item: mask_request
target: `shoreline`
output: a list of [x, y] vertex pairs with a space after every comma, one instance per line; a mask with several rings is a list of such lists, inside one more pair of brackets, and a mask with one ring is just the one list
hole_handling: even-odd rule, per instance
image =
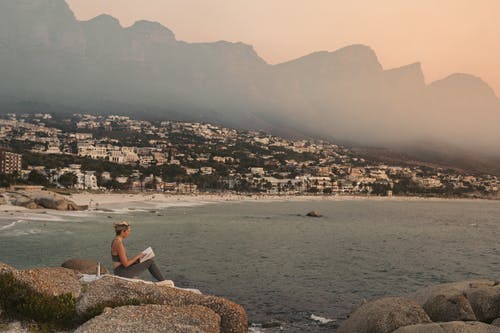
[[76, 214], [100, 213], [122, 211], [126, 209], [131, 211], [145, 209], [164, 209], [169, 207], [196, 206], [216, 204], [255, 202], [256, 203], [289, 202], [329, 202], [352, 201], [407, 202], [485, 202], [490, 201], [495, 203], [498, 199], [491, 198], [452, 198], [405, 196], [396, 196], [386, 197], [378, 196], [332, 195], [328, 196], [318, 195], [280, 195], [258, 194], [214, 193], [184, 194], [142, 193], [110, 193], [76, 192], [62, 195], [67, 199], [72, 201], [78, 205], [88, 205], [89, 209], [77, 212], [73, 211], [60, 211], [46, 208], [32, 209], [10, 204], [0, 204], [0, 231], [7, 229], [21, 221], [42, 219], [46, 216], [58, 216], [62, 218]]
[[[84, 192], [77, 192], [68, 194], [59, 194], [79, 205], [88, 205], [89, 209], [85, 211], [113, 209], [125, 205], [129, 208], [141, 208], [145, 204], [164, 204], [181, 205], [185, 204], [190, 205], [197, 204], [201, 205], [208, 204], [235, 202], [261, 202], [308, 201], [394, 201], [400, 202], [417, 201], [444, 202], [458, 201], [465, 202], [488, 201], [494, 202], [500, 200], [500, 198], [458, 198], [436, 197], [410, 196], [370, 196], [348, 195], [285, 195], [263, 194], [210, 193], [188, 194], [142, 193], [106, 193]], [[45, 213], [55, 211], [50, 209], [29, 209], [21, 206], [17, 206], [9, 204], [0, 204], [0, 212], [18, 212]]]

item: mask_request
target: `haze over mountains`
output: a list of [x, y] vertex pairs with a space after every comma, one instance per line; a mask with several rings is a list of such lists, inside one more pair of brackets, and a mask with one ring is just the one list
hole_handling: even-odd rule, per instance
[[57, 112], [124, 113], [139, 114], [143, 116], [208, 121], [241, 128], [260, 128], [279, 134], [325, 137], [359, 144], [395, 147], [438, 143], [465, 151], [479, 151], [500, 157], [500, 134], [497, 128], [500, 118], [500, 102], [491, 88], [479, 78], [469, 74], [454, 74], [426, 85], [420, 63], [393, 69], [384, 70], [372, 48], [362, 45], [352, 45], [333, 52], [317, 52], [282, 64], [268, 65], [249, 45], [222, 41], [213, 43], [189, 43], [178, 41], [170, 30], [158, 23], [142, 21], [124, 29], [114, 17], [102, 15], [88, 21], [77, 21], [64, 0], [0, 0], [0, 105], [3, 112], [40, 111]]

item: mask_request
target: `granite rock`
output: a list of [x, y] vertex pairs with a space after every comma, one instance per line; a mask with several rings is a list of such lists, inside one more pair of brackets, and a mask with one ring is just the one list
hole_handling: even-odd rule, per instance
[[[85, 274], [96, 274], [98, 262], [94, 260], [92, 260], [81, 258], [73, 258], [75, 259], [70, 259], [64, 262], [61, 266], [65, 268], [72, 269], [78, 273]], [[110, 273], [101, 263], [100, 268], [100, 273], [105, 274]]]
[[452, 296], [438, 295], [430, 299], [422, 306], [433, 322], [461, 321], [476, 321], [477, 319], [471, 305], [466, 297], [462, 295]]
[[88, 321], [78, 328], [74, 333], [92, 333], [96, 332], [105, 333], [133, 333], [137, 332], [146, 333], [196, 333], [200, 332], [211, 333], [216, 333], [220, 332], [220, 317], [213, 311], [205, 307], [200, 306], [174, 307], [162, 305], [154, 305], [153, 304], [138, 306], [126, 306], [114, 308], [106, 308], [102, 314]]
[[84, 288], [85, 290], [77, 301], [76, 306], [77, 314], [83, 318], [90, 318], [100, 314], [105, 307], [115, 307], [129, 305], [154, 304], [166, 305], [176, 307], [184, 307], [194, 305], [199, 305], [209, 308], [218, 314], [221, 319], [221, 332], [226, 333], [246, 333], [248, 329], [248, 319], [245, 311], [241, 306], [223, 298], [212, 296], [195, 294], [195, 293], [165, 286], [164, 287], [152, 284], [140, 283], [135, 283], [112, 276], [104, 276], [96, 281], [86, 284]]
[[410, 299], [398, 297], [388, 297], [365, 303], [355, 310], [347, 320], [343, 322], [337, 333], [390, 333], [401, 327], [422, 323], [430, 323], [431, 320], [420, 305]]

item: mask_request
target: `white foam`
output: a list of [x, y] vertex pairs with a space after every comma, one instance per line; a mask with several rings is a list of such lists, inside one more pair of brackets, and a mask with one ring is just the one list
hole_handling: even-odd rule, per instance
[[24, 222], [24, 220], [16, 220], [18, 221], [13, 221], [13, 222], [7, 225], [0, 227], [0, 231], [3, 230], [4, 230], [14, 227], [17, 223]]
[[14, 237], [21, 236], [33, 235], [40, 234], [43, 232], [41, 229], [35, 229], [21, 230], [17, 229], [19, 230], [11, 230], [7, 231], [6, 235]]
[[315, 314], [311, 314], [310, 319], [319, 322], [321, 324], [327, 324], [331, 322], [335, 322], [337, 320], [333, 319], [330, 319], [314, 315]]
[[249, 326], [248, 329], [248, 333], [266, 333], [262, 330], [261, 325], [251, 324], [250, 328]]

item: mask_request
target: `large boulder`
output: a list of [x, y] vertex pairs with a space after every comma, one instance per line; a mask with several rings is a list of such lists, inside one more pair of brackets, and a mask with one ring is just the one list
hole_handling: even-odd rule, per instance
[[[61, 266], [65, 268], [72, 269], [78, 273], [85, 274], [96, 274], [97, 270], [98, 262], [94, 260], [85, 259], [81, 258], [73, 258], [75, 259], [70, 259], [64, 262]], [[107, 274], [110, 272], [102, 265], [100, 265], [100, 274]]]
[[174, 307], [162, 305], [153, 305], [134, 306], [125, 306], [112, 309], [108, 308], [100, 315], [88, 321], [78, 328], [74, 333], [92, 333], [96, 332], [105, 333], [134, 333], [138, 332], [145, 333], [170, 333], [174, 332], [193, 333], [203, 332], [206, 333], [216, 333], [220, 332], [220, 317], [213, 311], [205, 307], [200, 306]]
[[347, 320], [343, 322], [337, 333], [390, 333], [399, 328], [410, 325], [422, 323], [431, 323], [430, 319], [421, 306], [415, 302], [407, 298], [389, 297], [365, 303], [355, 310]]
[[461, 295], [465, 295], [466, 291], [472, 288], [476, 288], [480, 286], [485, 286], [494, 285], [496, 282], [489, 280], [475, 280], [471, 281], [467, 281], [442, 284], [429, 286], [418, 290], [407, 297], [414, 300], [422, 306], [430, 300], [436, 297], [436, 296], [443, 295], [447, 298], [453, 297]]
[[476, 321], [477, 319], [471, 305], [466, 297], [462, 295], [452, 296], [438, 295], [430, 299], [422, 306], [433, 322], [461, 321]]
[[47, 196], [48, 197], [39, 197], [35, 198], [35, 203], [44, 208], [50, 209], [61, 210], [68, 210], [68, 201], [65, 199], [55, 197], [51, 197]]
[[37, 268], [39, 269], [19, 270], [8, 272], [0, 275], [0, 304], [6, 314], [22, 319], [34, 320], [40, 322], [55, 323], [66, 325], [70, 323], [75, 317], [75, 299], [81, 294], [81, 287], [76, 274], [73, 270], [62, 268]]
[[500, 317], [500, 285], [495, 283], [492, 285], [482, 285], [472, 288], [468, 289], [465, 294], [469, 301], [479, 321], [486, 322], [490, 322], [495, 319]]
[[194, 305], [198, 305], [210, 308], [221, 317], [221, 332], [234, 333], [246, 333], [248, 329], [248, 319], [245, 311], [241, 306], [223, 298], [213, 296], [201, 295], [187, 291], [169, 287], [162, 287], [154, 284], [136, 283], [118, 278], [113, 276], [105, 276], [100, 279], [85, 285], [84, 291], [76, 304], [76, 310], [79, 316], [85, 319], [91, 318], [102, 313], [105, 307], [115, 307], [128, 305], [151, 304], [156, 304], [167, 305], [177, 307], [184, 307]]
[[451, 322], [439, 323], [424, 324], [420, 324], [402, 327], [392, 333], [500, 333], [500, 328], [494, 326], [479, 322], [472, 322], [455, 321]]

